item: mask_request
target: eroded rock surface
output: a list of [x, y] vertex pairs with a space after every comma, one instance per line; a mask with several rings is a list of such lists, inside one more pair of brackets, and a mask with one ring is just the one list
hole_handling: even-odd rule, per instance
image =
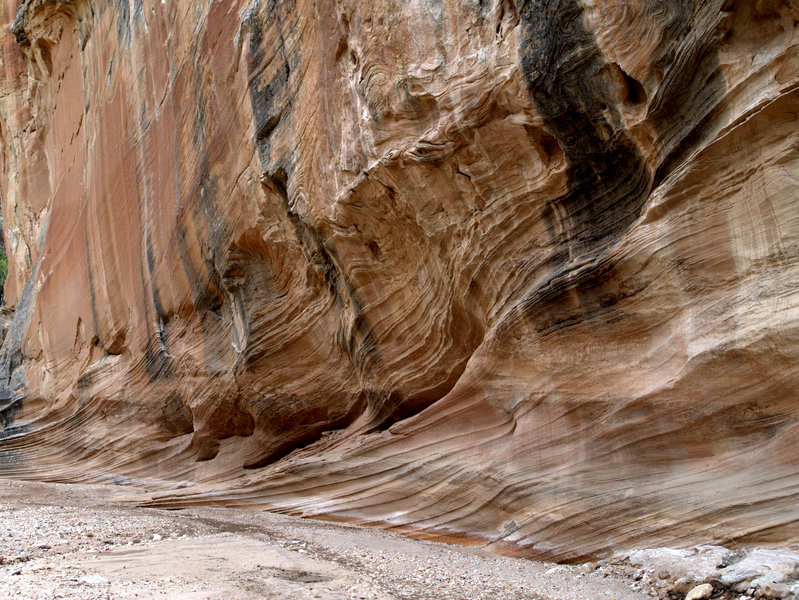
[[155, 498], [156, 503], [230, 502], [373, 523], [432, 537], [487, 540], [498, 550], [573, 560], [638, 545], [708, 542], [781, 543], [798, 535], [799, 461], [799, 126], [799, 5], [793, 0], [640, 0], [436, 0], [90, 1], [7, 0], [3, 5], [0, 186], [10, 267], [5, 296], [16, 312], [1, 353], [0, 458], [4, 475], [96, 480], [112, 475], [174, 483], [183, 487]]

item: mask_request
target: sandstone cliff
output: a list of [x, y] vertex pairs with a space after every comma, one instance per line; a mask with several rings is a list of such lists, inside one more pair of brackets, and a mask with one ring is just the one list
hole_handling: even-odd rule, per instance
[[488, 540], [498, 550], [569, 559], [632, 545], [697, 541], [781, 542], [799, 534], [799, 3], [794, 0], [114, 0], [4, 0], [3, 5], [0, 186], [10, 267], [5, 293], [16, 314], [0, 356], [0, 467], [4, 475], [90, 480], [136, 478], [175, 487], [154, 501], [175, 504], [214, 500], [378, 524], [433, 537]]

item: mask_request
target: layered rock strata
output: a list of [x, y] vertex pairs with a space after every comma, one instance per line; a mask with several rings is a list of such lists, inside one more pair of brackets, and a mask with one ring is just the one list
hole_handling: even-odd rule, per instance
[[408, 0], [234, 0], [198, 2], [179, 0], [8, 0], [3, 3], [0, 188], [10, 264], [5, 298], [16, 311], [0, 359], [0, 463], [4, 475], [70, 480], [132, 477], [182, 488], [154, 498], [158, 503], [229, 502], [377, 524], [435, 538], [487, 540], [497, 550], [569, 560], [636, 545], [705, 541], [784, 542], [799, 533], [799, 384], [799, 5], [793, 0]]

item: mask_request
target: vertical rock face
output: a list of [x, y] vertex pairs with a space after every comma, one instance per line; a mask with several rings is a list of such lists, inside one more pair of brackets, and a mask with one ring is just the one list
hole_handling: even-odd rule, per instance
[[793, 0], [423, 0], [99, 1], [8, 0], [3, 4], [0, 189], [10, 263], [5, 298], [17, 310], [0, 357], [0, 464], [7, 475], [100, 479], [110, 474], [178, 483], [160, 502], [229, 501], [388, 525], [425, 535], [489, 540], [496, 549], [568, 559], [637, 544], [738, 540], [776, 543], [796, 536], [799, 446], [799, 5]]

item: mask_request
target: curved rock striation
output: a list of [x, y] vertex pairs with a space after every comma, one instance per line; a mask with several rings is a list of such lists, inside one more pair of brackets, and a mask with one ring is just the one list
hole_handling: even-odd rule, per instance
[[0, 188], [10, 265], [5, 294], [16, 313], [0, 353], [0, 467], [4, 475], [64, 480], [141, 479], [164, 486], [152, 503], [225, 502], [374, 524], [432, 538], [486, 541], [498, 551], [568, 560], [641, 545], [706, 541], [786, 542], [799, 532], [799, 7], [795, 0], [409, 0], [233, 0], [200, 2], [140, 0], [7, 0], [3, 5]]

